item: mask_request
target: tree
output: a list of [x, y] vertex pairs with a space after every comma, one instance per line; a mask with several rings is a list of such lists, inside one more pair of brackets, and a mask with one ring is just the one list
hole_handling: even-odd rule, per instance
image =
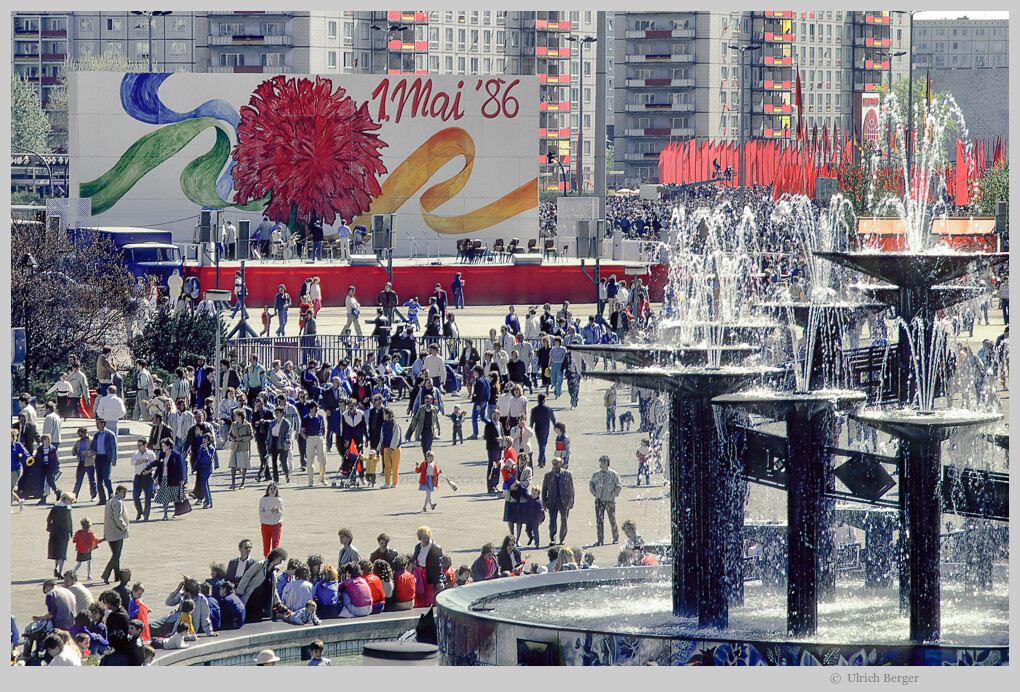
[[[185, 312], [174, 314], [167, 310], [159, 310], [143, 328], [140, 334], [135, 335], [130, 341], [130, 350], [134, 359], [144, 358], [158, 368], [171, 373], [184, 364], [189, 364], [195, 355], [204, 356], [210, 362], [214, 361], [217, 318], [209, 315]], [[221, 341], [226, 343], [225, 332], [220, 322]]]
[[102, 238], [90, 238], [73, 242], [65, 230], [46, 228], [43, 223], [33, 222], [12, 222], [11, 249], [11, 274], [12, 326], [25, 328], [27, 348], [25, 372], [29, 381], [35, 372], [57, 364], [64, 364], [72, 354], [81, 359], [115, 337], [117, 330], [133, 317], [136, 309], [133, 294], [134, 278], [122, 263], [110, 240]]
[[998, 164], [987, 170], [981, 182], [981, 198], [978, 206], [981, 213], [990, 216], [995, 214], [996, 203], [1000, 201], [1006, 202], [1007, 208], [1007, 226], [1008, 222], [1009, 180], [1008, 159], [1004, 159]]
[[862, 152], [858, 161], [843, 163], [838, 172], [837, 179], [841, 194], [851, 202], [855, 216], [867, 216], [875, 213], [878, 203], [889, 196], [897, 194], [897, 186], [896, 171], [891, 172], [868, 152]]
[[[909, 93], [909, 79], [899, 79], [893, 84], [892, 95], [895, 99], [895, 116], [903, 126], [897, 135], [901, 142], [901, 146], [905, 147], [904, 134], [909, 123], [908, 96], [912, 96], [912, 102], [914, 110], [914, 128], [919, 138], [922, 131], [920, 121], [926, 108], [928, 77], [914, 78], [912, 94]], [[935, 117], [937, 121], [946, 123], [941, 148], [944, 157], [949, 150], [949, 145], [960, 132], [960, 125], [957, 119], [952, 113], [952, 94], [947, 91], [933, 91], [932, 104]]]
[[606, 147], [606, 175], [611, 175], [614, 170], [614, 144], [611, 142], [607, 142]]
[[38, 94], [34, 87], [17, 75], [11, 75], [11, 151], [31, 151], [44, 155], [50, 153], [47, 138], [49, 123], [40, 103]]
[[30, 191], [19, 191], [11, 193], [11, 205], [30, 205], [45, 206], [45, 200], [39, 195]]
[[123, 57], [105, 53], [101, 55], [85, 55], [75, 59], [68, 59], [59, 69], [55, 85], [50, 90], [48, 109], [50, 128], [50, 143], [54, 150], [66, 152], [68, 145], [68, 124], [69, 110], [67, 84], [69, 72], [147, 72], [147, 65], [139, 62], [132, 62]]

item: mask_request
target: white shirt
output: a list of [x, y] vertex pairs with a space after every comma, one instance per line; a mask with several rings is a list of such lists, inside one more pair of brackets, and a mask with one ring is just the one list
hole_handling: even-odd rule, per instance
[[624, 304], [628, 303], [629, 299], [629, 291], [621, 285], [618, 290], [617, 297], [618, 301]]
[[156, 454], [151, 450], [147, 449], [140, 452], [136, 450], [132, 455], [131, 462], [136, 476], [141, 475], [142, 472], [148, 464], [156, 460]]
[[538, 316], [536, 315], [525, 318], [525, 324], [524, 331], [526, 339], [537, 339], [540, 332], [540, 322]]
[[95, 410], [97, 416], [107, 421], [118, 421], [126, 415], [126, 409], [123, 400], [111, 393], [110, 393], [98, 399]]
[[424, 366], [431, 378], [439, 377], [441, 383], [445, 383], [446, 375], [445, 362], [443, 358], [437, 354], [431, 354], [424, 359]]
[[61, 440], [60, 437], [60, 430], [61, 422], [59, 417], [54, 411], [45, 416], [43, 426], [42, 434], [49, 434], [51, 437], [51, 442], [54, 444], [59, 444]]
[[[269, 496], [264, 496], [260, 498], [259, 507], [259, 514], [261, 523], [268, 525], [275, 525], [282, 523], [283, 505], [282, 501], [279, 497]], [[271, 510], [275, 507], [279, 507], [279, 512], [274, 512]]]
[[418, 555], [417, 562], [421, 567], [425, 568], [428, 552], [430, 551], [432, 544], [430, 539], [429, 542], [421, 546], [420, 550]]
[[24, 408], [19, 412], [25, 414], [27, 422], [32, 424], [38, 428], [37, 423], [37, 414], [33, 406], [30, 404]]
[[514, 349], [517, 343], [516, 341], [516, 337], [508, 331], [507, 333], [502, 336], [502, 348], [508, 353]]
[[524, 416], [527, 412], [528, 399], [523, 395], [519, 397], [513, 397], [511, 396], [509, 404], [509, 415], [512, 417], [519, 417]]
[[360, 309], [360, 303], [352, 295], [348, 294], [345, 300], [345, 304], [348, 312], [352, 312], [353, 310]]
[[69, 645], [65, 645], [59, 654], [50, 661], [49, 666], [81, 666], [81, 659], [79, 654]]

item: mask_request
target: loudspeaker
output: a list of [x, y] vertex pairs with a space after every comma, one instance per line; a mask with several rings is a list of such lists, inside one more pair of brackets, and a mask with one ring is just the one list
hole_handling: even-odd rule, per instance
[[54, 232], [55, 233], [60, 231], [61, 217], [58, 215], [51, 215], [47, 217], [48, 228], [50, 232]]
[[214, 231], [217, 231], [222, 223], [222, 210], [216, 209], [203, 208], [200, 212], [199, 234], [198, 243], [205, 243], [213, 242], [216, 237]]
[[370, 231], [373, 251], [380, 252], [391, 248], [391, 239], [395, 224], [395, 214], [374, 214], [371, 218], [371, 226]]
[[513, 265], [543, 265], [543, 255], [540, 253], [529, 254], [525, 253], [515, 253], [513, 256]]
[[378, 262], [376, 255], [351, 254], [350, 266], [376, 266]]
[[250, 220], [243, 219], [238, 222], [238, 229], [235, 256], [235, 260], [246, 260], [250, 259]]
[[815, 201], [820, 204], [825, 205], [829, 204], [832, 196], [838, 192], [838, 183], [837, 179], [833, 178], [818, 177], [816, 180], [816, 188]]
[[997, 201], [995, 207], [995, 232], [998, 234], [1005, 234], [1008, 217], [1008, 203], [1004, 201]]

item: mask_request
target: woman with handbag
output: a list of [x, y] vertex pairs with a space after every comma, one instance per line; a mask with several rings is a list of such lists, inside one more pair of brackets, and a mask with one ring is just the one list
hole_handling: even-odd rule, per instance
[[60, 495], [59, 500], [50, 511], [47, 516], [47, 530], [49, 534], [48, 547], [48, 559], [54, 560], [54, 576], [59, 579], [62, 575], [63, 566], [66, 559], [67, 547], [73, 533], [73, 527], [71, 513], [71, 506], [74, 502], [74, 496], [65, 492]]
[[542, 334], [540, 341], [540, 345], [536, 352], [538, 369], [541, 374], [541, 384], [545, 386], [545, 393], [548, 394], [551, 381], [550, 356], [551, 350], [551, 344], [547, 334]]
[[196, 477], [196, 499], [204, 501], [203, 509], [212, 507], [211, 491], [209, 485], [209, 481], [213, 468], [213, 463], [216, 455], [215, 440], [212, 433], [206, 433], [203, 437], [195, 467]]
[[77, 498], [85, 476], [88, 476], [91, 499], [95, 500], [97, 488], [95, 481], [95, 453], [89, 450], [90, 439], [86, 428], [80, 427], [77, 431], [78, 438], [72, 448], [72, 457], [76, 462], [76, 473], [75, 482], [72, 493]]
[[231, 424], [228, 433], [229, 448], [231, 449], [228, 466], [231, 472], [231, 489], [234, 489], [236, 472], [239, 468], [242, 474], [240, 488], [244, 490], [247, 471], [250, 466], [250, 446], [253, 435], [252, 425], [246, 421], [246, 415], [244, 409], [238, 409], [233, 412], [234, 420]]
[[154, 482], [156, 486], [155, 503], [163, 505], [164, 513], [164, 520], [169, 519], [170, 504], [174, 505], [175, 516], [186, 513], [191, 510], [186, 498], [186, 470], [184, 461], [179, 452], [173, 449], [173, 441], [167, 437], [160, 440], [160, 453], [155, 462], [146, 467], [145, 471], [151, 471], [154, 475]]
[[533, 473], [532, 468], [526, 464], [526, 459], [522, 456], [517, 457], [517, 463], [513, 480], [505, 491], [504, 520], [508, 526], [510, 535], [518, 542], [524, 525], [527, 520], [528, 494]]

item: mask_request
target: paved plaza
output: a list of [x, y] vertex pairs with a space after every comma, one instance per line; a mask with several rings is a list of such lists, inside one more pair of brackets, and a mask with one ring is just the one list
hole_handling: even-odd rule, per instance
[[[452, 557], [454, 566], [470, 565], [485, 542], [499, 543], [508, 530], [502, 521], [503, 497], [485, 494], [486, 457], [482, 438], [451, 447], [449, 419], [442, 419], [442, 434], [433, 447], [441, 470], [459, 487], [456, 493], [442, 480], [436, 494], [437, 508], [424, 513], [414, 465], [421, 459], [418, 442], [404, 443], [398, 488], [381, 490], [381, 473], [375, 489], [340, 490], [327, 486], [306, 487], [307, 475], [295, 471], [279, 491], [285, 507], [281, 544], [293, 558], [320, 553], [326, 563], [335, 564], [339, 547], [336, 531], [343, 526], [353, 530], [355, 547], [365, 556], [376, 548], [375, 537], [383, 531], [391, 536], [391, 548], [408, 553], [414, 548], [416, 527], [430, 525], [437, 543]], [[132, 523], [123, 551], [122, 566], [132, 569], [132, 581], [144, 582], [153, 620], [170, 610], [162, 603], [184, 574], [204, 580], [212, 562], [225, 563], [237, 555], [236, 545], [241, 538], [251, 538], [260, 557], [261, 542], [257, 506], [266, 484], [249, 483], [246, 489], [231, 491], [226, 451], [220, 453], [220, 469], [212, 475], [213, 508], [163, 522], [160, 509], [153, 506], [150, 522]], [[558, 420], [566, 423], [571, 443], [571, 463], [577, 499], [570, 518], [567, 544], [593, 550], [598, 566], [614, 566], [620, 546], [591, 547], [595, 540], [594, 503], [587, 486], [600, 455], [608, 454], [623, 480], [624, 489], [617, 502], [617, 522], [632, 519], [649, 542], [669, 543], [669, 504], [662, 474], [652, 474], [652, 486], [635, 487], [636, 450], [645, 434], [638, 431], [638, 406], [626, 387], [618, 399], [617, 414], [632, 410], [636, 422], [629, 432], [606, 433], [603, 395], [608, 383], [583, 379], [578, 409], [571, 410], [565, 384], [561, 398], [549, 398]], [[53, 562], [46, 560], [46, 508], [30, 503], [21, 511], [11, 508], [11, 601], [18, 628], [23, 630], [33, 615], [45, 612], [40, 584], [52, 575]], [[463, 337], [483, 336], [502, 321], [506, 306], [469, 308], [455, 312]], [[120, 462], [113, 468], [112, 483], [131, 487], [132, 471], [128, 460], [134, 438], [148, 434], [148, 424], [131, 422], [120, 427]], [[751, 519], [782, 518], [786, 509], [781, 492], [752, 485], [748, 504]], [[82, 498], [71, 510], [75, 529], [82, 517], [89, 517], [98, 536], [102, 536], [103, 508], [90, 501], [84, 488]], [[95, 550], [90, 581], [82, 568], [78, 576], [97, 595], [105, 587], [99, 577], [110, 553], [105, 543]], [[344, 318], [342, 309], [326, 308], [319, 315], [319, 333], [338, 333]], [[976, 350], [984, 337], [993, 339], [1002, 332], [1002, 314], [993, 310], [991, 326], [977, 326], [971, 344]], [[524, 550], [529, 562], [547, 563], [548, 527], [540, 526], [542, 550]], [[62, 458], [80, 423], [94, 430], [93, 421], [67, 420], [63, 430]], [[444, 401], [447, 413], [458, 403], [470, 416], [471, 406], [465, 389]], [[73, 486], [74, 467], [65, 460], [59, 484], [64, 491]], [[406, 400], [392, 404], [402, 426], [406, 425]], [[327, 455], [329, 474], [336, 472], [340, 458], [335, 450]], [[573, 311], [583, 319], [594, 310], [592, 305], [575, 305]], [[1003, 412], [1008, 414], [1008, 391], [1002, 391]], [[73, 545], [65, 569], [74, 568]], [[538, 483], [548, 468], [535, 471]], [[465, 422], [465, 436], [471, 435], [470, 420]]]

